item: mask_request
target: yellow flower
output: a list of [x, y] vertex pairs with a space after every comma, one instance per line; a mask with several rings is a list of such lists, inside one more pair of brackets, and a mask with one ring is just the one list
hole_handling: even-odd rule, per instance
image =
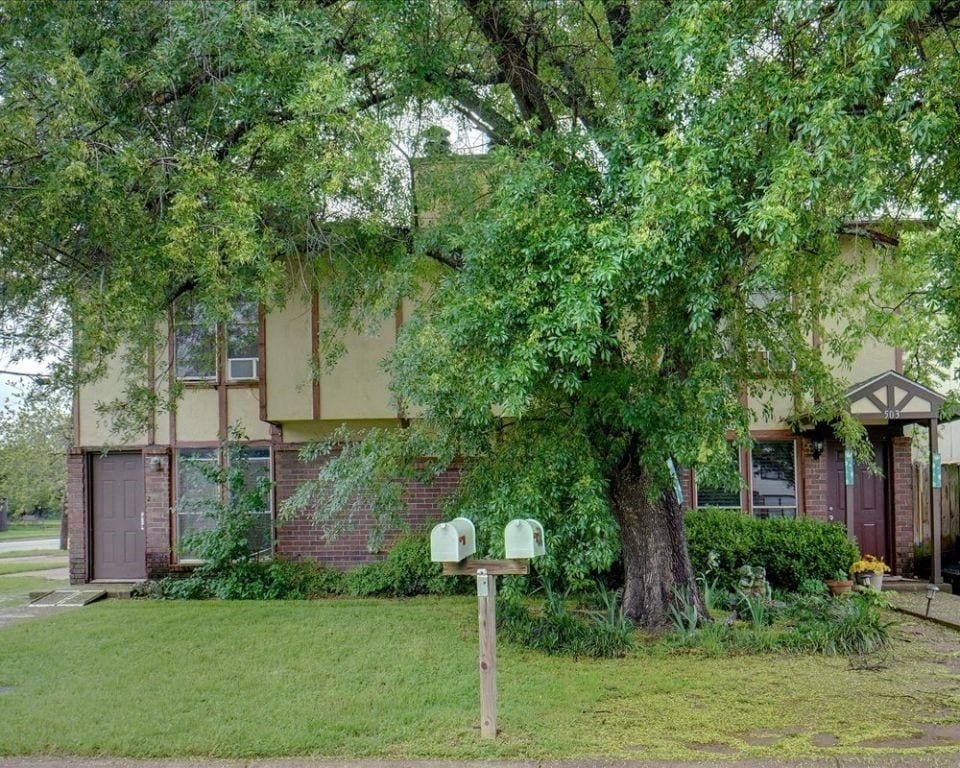
[[862, 559], [855, 562], [850, 568], [851, 573], [883, 573], [890, 572], [891, 568], [881, 560], [867, 553]]

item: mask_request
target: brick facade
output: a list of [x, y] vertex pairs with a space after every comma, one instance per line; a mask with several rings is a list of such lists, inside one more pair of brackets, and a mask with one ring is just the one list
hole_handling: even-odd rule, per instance
[[146, 545], [146, 564], [148, 576], [152, 578], [162, 577], [170, 570], [172, 545], [171, 526], [171, 468], [172, 462], [169, 448], [162, 446], [152, 446], [144, 449]]
[[913, 573], [915, 504], [914, 479], [911, 450], [911, 438], [904, 436], [899, 436], [891, 438], [892, 478], [892, 528], [891, 532], [894, 556], [893, 572], [899, 574], [909, 574]]
[[[342, 568], [350, 568], [382, 557], [382, 553], [369, 552], [368, 537], [373, 526], [373, 518], [368, 514], [362, 513], [354, 521], [354, 525], [331, 541], [325, 540], [322, 530], [311, 522], [307, 514], [279, 525], [276, 534], [276, 550], [278, 555], [292, 559], [314, 559], [325, 565]], [[431, 485], [414, 482], [408, 488], [406, 503], [407, 508], [406, 521], [415, 529], [421, 529], [440, 518], [440, 499], [455, 489], [460, 478], [460, 469], [455, 466], [442, 473]], [[330, 457], [323, 457], [311, 462], [301, 462], [298, 457], [298, 448], [294, 446], [275, 446], [274, 458], [276, 489], [275, 499], [278, 505], [291, 496], [301, 483], [315, 478], [319, 469]]]
[[[332, 567], [347, 568], [382, 558], [383, 552], [369, 552], [368, 538], [374, 522], [369, 514], [361, 513], [352, 527], [331, 541], [325, 540], [322, 530], [304, 516], [283, 523], [276, 529], [276, 553], [291, 559], [313, 559]], [[144, 475], [147, 573], [152, 579], [180, 569], [172, 563], [172, 458], [169, 447], [154, 446], [144, 449]], [[911, 459], [911, 442], [909, 437], [893, 437], [892, 442], [892, 545], [894, 552], [893, 568], [896, 573], [910, 573], [913, 567], [914, 525], [914, 482]], [[71, 583], [83, 583], [90, 579], [88, 545], [90, 528], [87, 479], [87, 453], [75, 449], [70, 451], [67, 461], [68, 474], [66, 500], [69, 531], [69, 562]], [[407, 493], [407, 522], [415, 529], [422, 529], [439, 518], [441, 499], [456, 489], [461, 473], [460, 467], [452, 466], [431, 484], [411, 483]], [[812, 458], [812, 440], [804, 438], [800, 442], [798, 469], [803, 491], [804, 506], [801, 515], [827, 520], [827, 457]], [[322, 457], [312, 462], [301, 462], [298, 455], [299, 445], [273, 444], [274, 499], [277, 506], [292, 495], [300, 484], [315, 477], [320, 467], [330, 457]], [[691, 470], [683, 469], [678, 473], [686, 507], [693, 503], [693, 479]]]
[[814, 441], [808, 438], [803, 438], [799, 441], [800, 469], [802, 473], [803, 505], [802, 515], [825, 521], [829, 520], [827, 493], [828, 461], [825, 452], [815, 459], [813, 455], [813, 445]]
[[86, 477], [86, 454], [78, 449], [70, 449], [67, 456], [67, 475], [65, 508], [68, 520], [69, 573], [71, 583], [85, 583], [89, 580], [88, 561], [88, 551], [89, 531]]

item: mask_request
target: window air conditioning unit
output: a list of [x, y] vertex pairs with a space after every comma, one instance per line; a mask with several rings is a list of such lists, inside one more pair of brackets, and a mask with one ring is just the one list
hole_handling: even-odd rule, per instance
[[258, 358], [232, 358], [228, 360], [228, 378], [232, 380], [254, 380], [258, 378]]

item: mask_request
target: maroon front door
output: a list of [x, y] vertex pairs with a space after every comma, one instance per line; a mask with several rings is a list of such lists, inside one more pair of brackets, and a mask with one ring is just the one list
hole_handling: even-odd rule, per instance
[[[881, 471], [879, 475], [872, 474], [865, 465], [856, 465], [853, 491], [854, 531], [861, 553], [887, 559], [888, 555], [887, 520], [887, 465], [886, 446], [883, 436], [871, 436], [871, 442], [874, 452], [874, 461]], [[824, 455], [828, 462], [827, 502], [829, 515], [838, 522], [846, 522], [846, 492], [843, 447], [834, 441], [828, 441]]]
[[142, 455], [138, 453], [118, 453], [95, 456], [92, 461], [92, 551], [93, 579], [130, 580], [146, 578], [144, 508], [144, 471]]

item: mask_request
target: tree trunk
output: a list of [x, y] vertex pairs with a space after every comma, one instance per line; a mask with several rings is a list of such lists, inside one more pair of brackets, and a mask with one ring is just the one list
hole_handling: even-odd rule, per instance
[[701, 621], [710, 619], [702, 602], [688, 554], [682, 509], [671, 488], [651, 501], [649, 483], [636, 457], [632, 457], [615, 472], [611, 482], [611, 499], [613, 512], [619, 524], [625, 579], [622, 611], [637, 624], [652, 629], [666, 628], [671, 622], [670, 606], [677, 603], [677, 595], [684, 595], [696, 608]]

